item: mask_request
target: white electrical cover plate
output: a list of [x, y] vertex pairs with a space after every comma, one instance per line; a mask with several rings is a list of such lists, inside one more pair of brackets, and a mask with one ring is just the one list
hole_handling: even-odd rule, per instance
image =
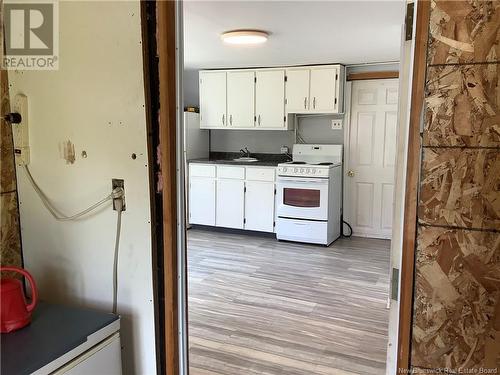
[[342, 123], [343, 123], [342, 119], [333, 119], [331, 123], [331, 128], [334, 130], [341, 130], [342, 128]]
[[28, 118], [28, 100], [26, 95], [22, 94], [17, 94], [11, 104], [11, 111], [19, 113], [22, 118], [20, 124], [12, 124], [13, 139], [16, 164], [19, 165], [27, 165], [30, 161], [29, 139]]

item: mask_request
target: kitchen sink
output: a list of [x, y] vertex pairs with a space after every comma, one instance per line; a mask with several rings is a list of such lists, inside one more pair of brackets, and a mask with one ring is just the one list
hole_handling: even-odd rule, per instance
[[237, 158], [233, 159], [233, 161], [240, 162], [257, 162], [258, 160], [257, 158], [249, 157], [239, 157], [241, 158]]

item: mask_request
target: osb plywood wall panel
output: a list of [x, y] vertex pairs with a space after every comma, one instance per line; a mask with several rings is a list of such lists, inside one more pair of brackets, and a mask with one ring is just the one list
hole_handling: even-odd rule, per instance
[[479, 65], [462, 65], [432, 66], [427, 69], [426, 100], [427, 109], [423, 140], [425, 146], [467, 146], [500, 147], [500, 111], [499, 76], [500, 64], [481, 64]]
[[1, 100], [0, 140], [0, 265], [10, 265], [21, 266], [21, 246], [19, 222], [19, 214], [17, 198], [16, 181], [11, 125], [6, 123], [3, 119], [5, 113], [10, 112], [7, 75], [6, 71], [2, 70], [0, 72]]
[[430, 32], [428, 60], [428, 65], [451, 64], [459, 64], [471, 62], [491, 62], [500, 61], [500, 46], [497, 42], [499, 38], [500, 26], [500, 10], [498, 6], [498, 0], [470, 0], [448, 1], [432, 1], [430, 24]]
[[500, 227], [500, 154], [497, 149], [437, 148], [425, 148], [423, 152], [423, 158], [420, 188], [419, 222], [430, 225], [444, 225], [464, 228], [485, 229], [496, 229]]
[[500, 365], [500, 95], [499, 87], [500, 69], [499, 59], [500, 1], [435, 1], [431, 3], [430, 31], [427, 64], [422, 160], [419, 189], [418, 224], [411, 364], [417, 373], [429, 373], [445, 368], [458, 373], [478, 373], [483, 369], [498, 369]]
[[429, 227], [420, 227], [417, 256], [418, 270], [416, 280], [415, 307], [413, 337], [413, 363], [432, 368], [466, 368], [479, 364], [484, 367], [497, 367], [500, 345], [500, 307], [499, 303], [500, 283], [500, 233], [491, 232]]

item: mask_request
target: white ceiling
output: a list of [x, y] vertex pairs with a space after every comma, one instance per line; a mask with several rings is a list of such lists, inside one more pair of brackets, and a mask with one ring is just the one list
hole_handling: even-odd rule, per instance
[[[398, 61], [401, 36], [401, 27], [404, 17], [404, 0], [380, 1], [196, 1], [186, 0], [184, 4], [184, 52], [186, 69], [270, 66], [327, 63], [336, 63], [351, 64], [373, 62]], [[225, 31], [244, 28], [265, 30], [271, 34], [267, 43], [256, 46], [235, 46], [225, 45], [220, 39], [220, 34]]]

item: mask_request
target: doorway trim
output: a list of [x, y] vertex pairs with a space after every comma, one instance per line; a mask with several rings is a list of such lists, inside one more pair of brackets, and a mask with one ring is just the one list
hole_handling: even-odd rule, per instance
[[426, 56], [429, 30], [430, 8], [430, 0], [417, 0], [417, 4], [415, 28], [415, 42], [411, 94], [411, 98], [408, 137], [407, 166], [405, 180], [405, 193], [402, 252], [399, 312], [397, 367], [397, 373], [407, 373], [410, 367], [413, 301], [414, 291], [415, 253], [417, 229], [417, 218], [418, 186], [420, 171], [421, 150], [420, 143], [420, 130], [422, 119], [421, 115], [424, 107], [424, 96], [426, 65]]
[[[163, 278], [159, 282], [164, 287], [157, 290], [156, 297], [163, 308], [158, 318], [164, 321], [164, 327], [160, 332], [160, 353], [158, 372], [164, 371], [170, 375], [188, 374], [186, 341], [187, 335], [186, 294], [186, 265], [182, 258], [185, 254], [185, 230], [183, 222], [184, 209], [178, 203], [184, 197], [179, 195], [178, 185], [182, 182], [183, 171], [178, 154], [178, 135], [183, 125], [177, 114], [182, 110], [182, 90], [179, 86], [182, 82], [182, 65], [178, 59], [182, 54], [182, 17], [182, 2], [156, 0], [156, 25], [157, 55], [150, 58], [158, 58], [159, 92], [160, 110], [150, 115], [158, 117], [159, 142], [163, 146], [158, 161], [161, 166], [161, 174], [158, 179], [162, 186], [161, 204], [155, 208], [162, 211], [162, 220], [158, 228], [161, 232], [158, 253], [162, 256]], [[411, 319], [412, 315], [416, 224], [417, 187], [420, 167], [420, 117], [423, 106], [423, 95], [430, 0], [419, 0], [417, 4], [414, 68], [411, 92], [410, 125], [408, 141], [408, 161], [406, 175], [406, 192], [403, 241], [397, 365], [399, 372], [410, 367]]]
[[183, 241], [179, 237], [180, 230], [178, 216], [183, 214], [183, 205], [177, 205], [181, 198], [177, 195], [184, 192], [177, 187], [181, 181], [182, 171], [178, 172], [178, 143], [177, 102], [179, 98], [179, 70], [176, 47], [178, 42], [178, 27], [176, 17], [178, 6], [182, 6], [182, 3], [171, 1], [156, 1], [156, 56], [151, 56], [152, 60], [157, 58], [158, 74], [158, 89], [159, 111], [151, 116], [157, 116], [158, 122], [159, 141], [157, 161], [160, 167], [158, 181], [161, 191], [161, 205], [155, 209], [160, 210], [162, 221], [158, 224], [162, 233], [158, 247], [159, 256], [162, 261], [159, 272], [162, 277], [159, 281], [163, 286], [157, 292], [157, 296], [161, 305], [159, 317], [163, 324], [158, 324], [162, 329], [160, 333], [160, 353], [158, 373], [165, 373], [175, 375], [180, 374], [181, 353], [180, 346], [183, 340], [180, 334], [179, 299], [182, 298], [179, 292], [182, 283], [179, 278], [186, 273], [179, 269], [179, 244]]

